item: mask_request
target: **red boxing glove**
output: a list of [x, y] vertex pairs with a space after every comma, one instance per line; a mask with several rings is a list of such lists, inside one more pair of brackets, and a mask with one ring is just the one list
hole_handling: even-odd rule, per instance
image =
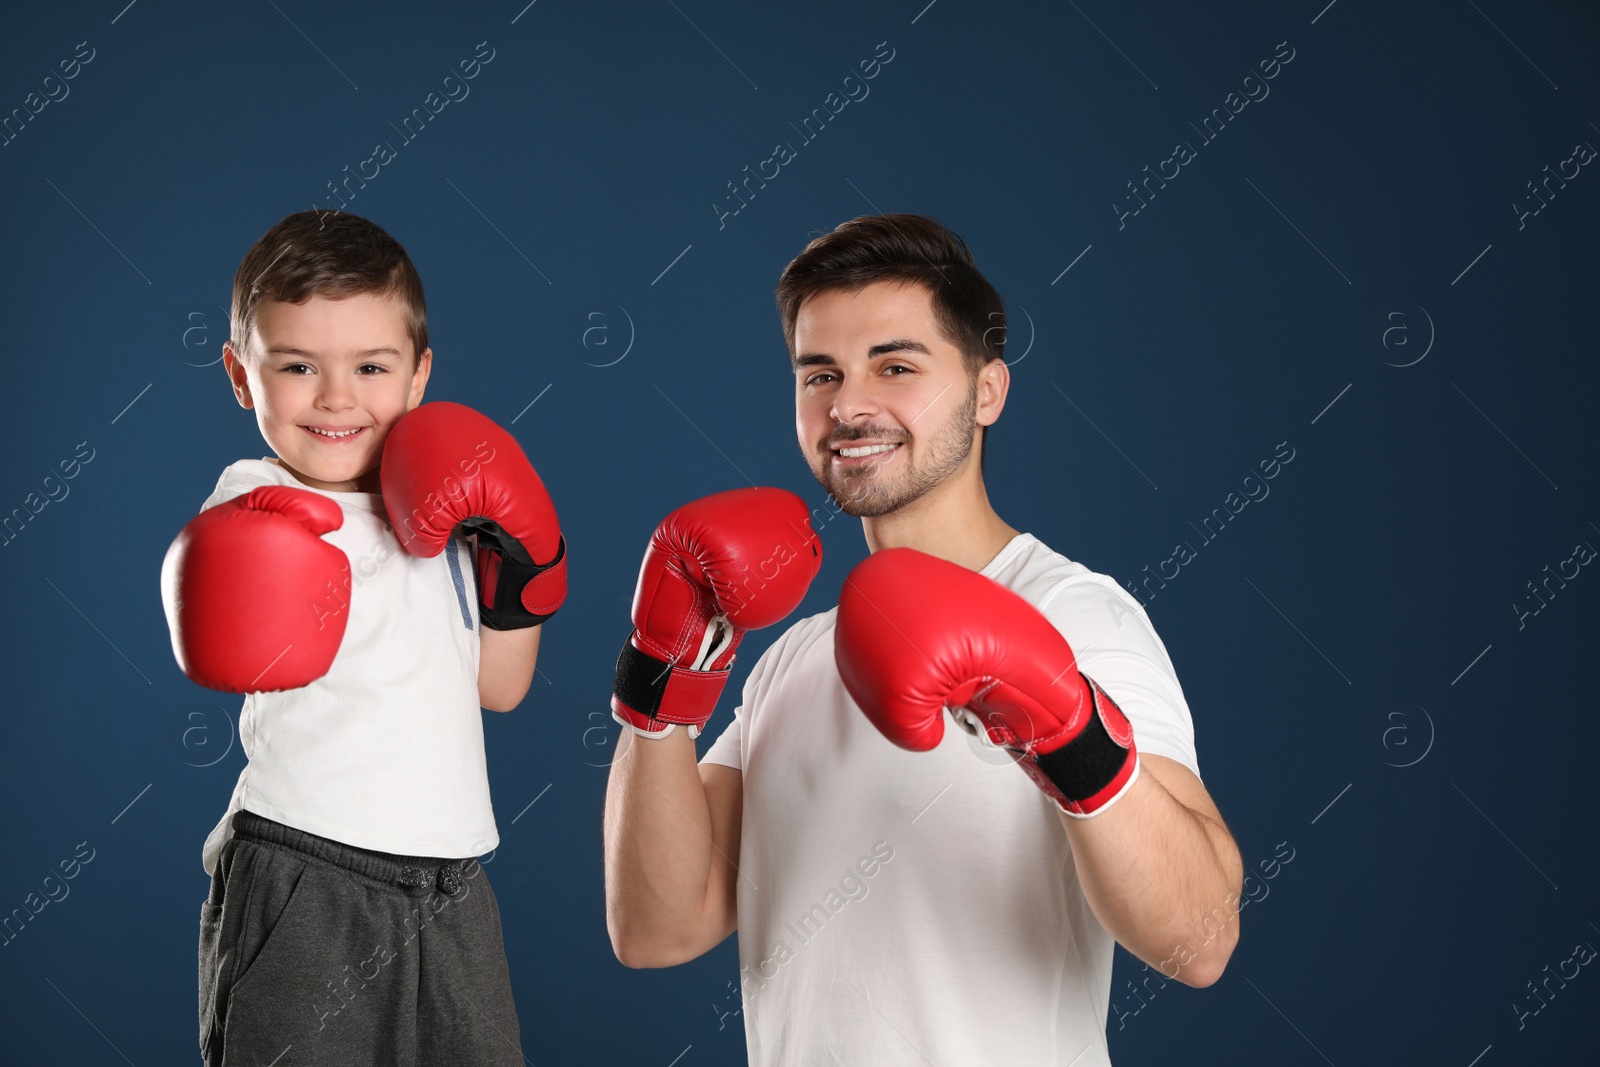
[[480, 621], [485, 628], [504, 630], [540, 625], [558, 609], [566, 597], [566, 548], [550, 496], [516, 439], [489, 418], [461, 404], [435, 401], [418, 407], [399, 418], [385, 441], [379, 477], [386, 510], [402, 546], [415, 557], [438, 556], [458, 527], [477, 534], [476, 568], [480, 600]]
[[618, 659], [612, 704], [614, 719], [648, 737], [662, 737], [682, 723], [694, 739], [708, 720], [730, 672], [736, 650], [745, 632], [777, 623], [798, 606], [821, 565], [821, 541], [810, 527], [808, 507], [797, 495], [777, 488], [746, 488], [715, 494], [682, 506], [667, 516], [656, 530], [642, 564], [633, 605], [634, 630]]
[[896, 745], [918, 751], [934, 748], [942, 739], [946, 707], [965, 729], [1010, 752], [1038, 787], [1070, 816], [1093, 816], [1121, 796], [1137, 777], [1138, 761], [1131, 725], [1108, 695], [1078, 670], [1073, 650], [1052, 623], [1018, 594], [965, 567], [908, 548], [877, 551], [853, 570], [841, 595], [835, 632], [836, 662], [847, 691], [877, 728]]
[[338, 502], [310, 490], [269, 485], [203, 511], [186, 525], [167, 551], [161, 573], [163, 601], [176, 659], [189, 678], [204, 687], [237, 693], [293, 689], [307, 685], [328, 673], [345, 631], [352, 574], [344, 552], [320, 536], [343, 525], [343, 513]]

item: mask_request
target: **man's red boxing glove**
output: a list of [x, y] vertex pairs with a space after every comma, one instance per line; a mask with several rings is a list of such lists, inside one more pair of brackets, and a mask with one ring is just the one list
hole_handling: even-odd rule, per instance
[[921, 752], [937, 746], [943, 734], [946, 707], [965, 729], [1008, 751], [1041, 790], [1069, 815], [1084, 817], [1098, 813], [1122, 795], [1138, 776], [1138, 760], [1131, 725], [1109, 695], [1079, 671], [1072, 648], [1048, 619], [1016, 593], [965, 567], [905, 547], [876, 552], [851, 571], [841, 595], [835, 632], [836, 662], [847, 691], [877, 728], [896, 745]]
[[730, 672], [736, 650], [745, 632], [777, 623], [798, 606], [821, 565], [821, 542], [810, 526], [807, 506], [797, 495], [777, 488], [746, 488], [715, 494], [682, 506], [667, 516], [656, 530], [642, 564], [632, 610], [635, 628], [618, 659], [612, 704], [614, 718], [644, 736], [663, 737], [681, 723], [694, 739], [707, 722]]
[[203, 511], [186, 525], [167, 551], [161, 573], [163, 601], [176, 659], [187, 675], [201, 686], [236, 693], [285, 690], [304, 686], [327, 674], [340, 646], [347, 623], [352, 574], [344, 552], [320, 536], [343, 525], [343, 513], [338, 502], [310, 490], [269, 485]]
[[551, 497], [517, 441], [489, 418], [461, 404], [435, 401], [418, 407], [400, 417], [385, 441], [379, 479], [386, 510], [402, 546], [415, 557], [437, 556], [457, 529], [478, 535], [476, 567], [482, 626], [503, 631], [540, 625], [558, 609], [566, 597], [566, 549]]

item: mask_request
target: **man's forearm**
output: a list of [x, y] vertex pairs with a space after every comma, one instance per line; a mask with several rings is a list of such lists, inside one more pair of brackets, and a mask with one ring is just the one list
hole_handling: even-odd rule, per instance
[[1237, 907], [1243, 867], [1232, 837], [1221, 823], [1184, 805], [1151, 770], [1154, 758], [1147, 758], [1137, 781], [1119, 801], [1089, 820], [1061, 816], [1072, 846], [1077, 874], [1087, 899], [1102, 924], [1128, 950], [1169, 976], [1193, 985], [1209, 985], [1219, 977], [1238, 939]]
[[696, 956], [695, 935], [704, 922], [713, 851], [712, 823], [705, 788], [698, 771], [694, 743], [681, 728], [661, 738], [645, 739], [624, 728], [611, 767], [605, 802], [604, 843], [608, 927], [618, 959], [630, 966], [665, 966]]

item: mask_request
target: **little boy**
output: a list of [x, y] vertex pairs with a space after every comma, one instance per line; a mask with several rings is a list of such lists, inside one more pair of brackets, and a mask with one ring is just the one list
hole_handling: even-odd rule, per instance
[[302, 212], [281, 220], [250, 249], [236, 274], [226, 365], [238, 403], [253, 411], [274, 457], [234, 462], [168, 552], [161, 578], [176, 658], [194, 681], [245, 695], [239, 730], [247, 760], [223, 819], [205, 842], [202, 861], [213, 882], [200, 918], [199, 1039], [206, 1064], [521, 1064], [523, 1060], [495, 896], [475, 859], [498, 845], [487, 780], [480, 706], [507, 712], [520, 703], [531, 681], [542, 625], [565, 597], [565, 547], [549, 495], [513, 438], [488, 419], [458, 404], [420, 405], [431, 367], [422, 284], [401, 245], [373, 223], [344, 213]]

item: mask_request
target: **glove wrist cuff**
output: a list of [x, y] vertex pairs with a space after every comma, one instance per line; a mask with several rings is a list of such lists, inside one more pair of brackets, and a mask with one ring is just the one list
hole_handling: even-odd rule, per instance
[[638, 648], [631, 637], [624, 645], [617, 662], [612, 702], [613, 717], [647, 736], [666, 735], [675, 724], [688, 727], [691, 738], [696, 737], [709, 719], [731, 671], [731, 657], [724, 669], [703, 671], [676, 666]]
[[524, 563], [488, 544], [479, 544], [477, 566], [480, 591], [480, 622], [486, 628], [500, 630], [522, 629], [541, 624], [553, 615], [563, 603], [567, 594], [566, 549], [565, 538], [560, 537], [554, 560], [544, 564]]
[[1137, 777], [1139, 763], [1131, 725], [1114, 701], [1091, 679], [1082, 674], [1092, 705], [1089, 720], [1078, 734], [1064, 744], [1048, 752], [1033, 751], [1021, 761], [1031, 778], [1067, 815], [1089, 817], [1103, 810], [1125, 793]]

